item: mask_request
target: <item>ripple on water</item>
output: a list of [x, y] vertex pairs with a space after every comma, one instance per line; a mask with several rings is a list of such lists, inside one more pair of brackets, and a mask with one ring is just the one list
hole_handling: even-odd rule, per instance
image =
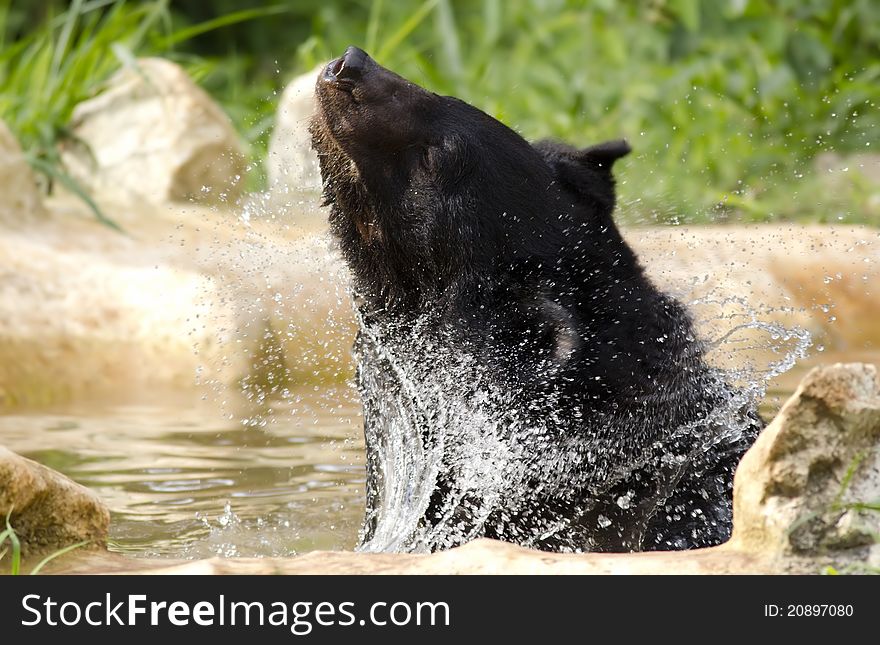
[[362, 488], [364, 479], [359, 401], [349, 387], [328, 387], [316, 392], [311, 388], [296, 392], [296, 402], [264, 415], [266, 423], [256, 426], [217, 418], [216, 412], [140, 406], [95, 409], [71, 408], [3, 417], [3, 441], [10, 448], [62, 472], [99, 493], [112, 510], [110, 549], [137, 556], [202, 557], [213, 555], [273, 556], [318, 549], [352, 549], [363, 514]]

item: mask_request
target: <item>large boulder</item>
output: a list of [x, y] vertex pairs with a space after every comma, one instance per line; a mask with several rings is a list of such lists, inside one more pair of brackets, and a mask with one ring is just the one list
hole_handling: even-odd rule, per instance
[[24, 156], [19, 143], [3, 121], [0, 121], [0, 196], [0, 226], [14, 226], [29, 222], [44, 216], [45, 212], [38, 186], [31, 168]]
[[314, 90], [317, 75], [322, 68], [318, 67], [296, 78], [288, 84], [281, 96], [276, 115], [276, 122], [268, 147], [267, 169], [270, 189], [274, 202], [280, 206], [295, 205], [304, 200], [314, 200], [321, 190], [321, 180], [316, 153], [312, 149], [308, 127], [315, 109]]
[[[0, 245], [0, 407], [51, 403], [81, 396], [130, 400], [170, 390], [200, 398], [205, 383], [220, 392], [243, 385], [258, 398], [285, 385], [345, 380], [353, 371], [350, 350], [356, 330], [346, 270], [320, 219], [297, 223], [255, 212], [250, 220], [205, 206], [158, 207], [135, 203], [107, 213], [122, 224], [129, 236], [96, 224], [80, 201], [52, 198], [46, 202], [53, 215], [42, 225], [4, 232]], [[807, 327], [826, 348], [820, 359], [834, 350], [867, 352], [868, 347], [880, 347], [880, 301], [873, 286], [880, 283], [880, 237], [868, 228], [796, 227], [786, 226], [629, 229], [625, 232], [658, 284], [692, 299], [724, 304], [713, 314], [707, 303], [694, 306], [710, 339], [734, 331], [732, 339], [714, 349], [712, 355], [740, 362], [744, 353], [737, 326], [750, 322], [749, 311], [760, 321]], [[755, 330], [756, 365], [791, 358], [786, 352], [773, 353], [772, 344], [791, 342], [759, 325]], [[795, 389], [794, 372], [784, 387]]]
[[[676, 295], [691, 306], [701, 336], [710, 342], [709, 360], [727, 367], [765, 371], [770, 362], [782, 361], [780, 368], [792, 357], [791, 351], [810, 333], [815, 351], [855, 353], [880, 346], [880, 327], [876, 322], [880, 316], [880, 233], [868, 227], [778, 224], [772, 225], [630, 228], [623, 230], [649, 274], [660, 287]], [[788, 383], [792, 390], [798, 383]]]
[[[843, 195], [848, 198], [847, 202], [838, 206], [839, 212], [828, 213], [829, 219], [838, 215], [846, 217], [849, 210], [855, 211], [864, 221], [880, 222], [880, 154], [868, 152], [845, 154], [834, 152], [825, 152], [818, 155], [814, 161], [815, 176], [826, 195], [835, 196]], [[837, 200], [831, 199], [832, 204]]]
[[245, 172], [245, 158], [237, 134], [229, 119], [207, 94], [194, 83], [180, 66], [161, 58], [144, 58], [121, 70], [110, 80], [108, 88], [97, 96], [78, 105], [72, 116], [73, 140], [64, 147], [63, 158], [71, 174], [99, 197], [118, 201], [159, 203], [194, 200], [211, 203], [236, 201], [242, 192], [242, 178]]
[[811, 556], [834, 553], [844, 559], [880, 564], [880, 448], [880, 379], [875, 365], [857, 364], [834, 364], [812, 370], [742, 460], [735, 477], [733, 546], [744, 550], [790, 556]]
[[6, 231], [0, 238], [0, 408], [52, 404], [82, 397], [137, 401], [189, 395], [195, 403], [204, 395], [231, 401], [230, 394], [243, 388], [254, 401], [291, 383], [340, 382], [352, 373], [350, 354], [354, 325], [345, 270], [327, 237], [267, 219], [242, 220], [226, 210], [194, 205], [173, 208], [134, 204], [108, 214], [121, 223], [128, 236], [94, 222], [80, 201], [53, 198], [47, 202], [54, 216], [44, 225]]
[[111, 517], [107, 508], [96, 494], [55, 471], [0, 446], [0, 514], [5, 529], [5, 519], [10, 512], [10, 523], [20, 540], [25, 554], [57, 549], [77, 542], [88, 541], [95, 547], [105, 544]]
[[835, 152], [823, 152], [816, 157], [814, 164], [815, 169], [820, 176], [844, 175], [848, 173], [857, 176], [863, 181], [875, 188], [880, 188], [880, 154], [874, 153], [860, 153], [845, 155]]

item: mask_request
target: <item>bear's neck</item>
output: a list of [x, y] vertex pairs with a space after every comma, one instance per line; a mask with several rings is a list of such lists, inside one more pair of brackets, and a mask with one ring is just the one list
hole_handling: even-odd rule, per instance
[[424, 245], [413, 243], [405, 233], [388, 226], [388, 217], [364, 207], [361, 201], [358, 208], [347, 207], [342, 199], [332, 205], [330, 216], [331, 232], [339, 242], [342, 255], [352, 274], [355, 291], [365, 308], [373, 312], [383, 312], [396, 318], [414, 318], [423, 313], [440, 307], [467, 279], [468, 271], [451, 263], [442, 267], [431, 253], [424, 253]]

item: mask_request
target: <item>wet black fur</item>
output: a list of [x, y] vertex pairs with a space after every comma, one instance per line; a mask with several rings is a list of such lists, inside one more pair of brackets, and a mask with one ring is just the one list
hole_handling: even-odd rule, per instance
[[[532, 145], [511, 129], [463, 101], [433, 94], [366, 59], [353, 83], [342, 84], [323, 74], [317, 85], [318, 111], [312, 126], [314, 146], [319, 155], [331, 229], [352, 272], [358, 302], [367, 324], [386, 332], [428, 315], [443, 341], [477, 358], [495, 384], [517, 392], [524, 409], [541, 409], [527, 400], [552, 401], [572, 423], [561, 423], [557, 433], [589, 433], [607, 440], [608, 450], [595, 467], [602, 476], [577, 478], [562, 502], [551, 495], [533, 500], [563, 517], [571, 496], [595, 497], [566, 535], [528, 542], [541, 548], [556, 549], [575, 542], [587, 550], [679, 549], [714, 545], [728, 538], [731, 527], [731, 486], [734, 467], [757, 431], [757, 423], [733, 442], [712, 440], [721, 430], [708, 423], [684, 437], [670, 437], [670, 430], [706, 417], [722, 396], [717, 376], [706, 367], [686, 308], [653, 286], [614, 223], [615, 189], [611, 165], [631, 150], [623, 140], [582, 149], [547, 140]], [[625, 481], [602, 487], [600, 478], [640, 460], [644, 463]], [[518, 542], [521, 531], [487, 526], [482, 534]], [[508, 512], [503, 522], [528, 524], [541, 509], [526, 509], [522, 519]], [[661, 443], [663, 453], [680, 455], [680, 463], [668, 466], [652, 452]], [[443, 506], [445, 488], [440, 484], [431, 508]], [[630, 491], [634, 500], [624, 509], [616, 500]]]

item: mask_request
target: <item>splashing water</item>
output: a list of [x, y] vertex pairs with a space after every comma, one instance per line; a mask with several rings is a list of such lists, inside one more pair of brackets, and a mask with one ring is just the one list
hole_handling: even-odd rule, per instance
[[[592, 410], [587, 418], [562, 418], [563, 407], [552, 393], [536, 403], [533, 393], [500, 390], [480, 364], [447, 348], [455, 345], [428, 333], [429, 322], [404, 329], [378, 331], [361, 317], [357, 347], [368, 451], [368, 497], [361, 551], [427, 551], [451, 547], [481, 536], [496, 537], [528, 546], [561, 551], [610, 550], [649, 548], [682, 548], [686, 542], [676, 533], [686, 530], [694, 540], [730, 515], [729, 491], [732, 469], [719, 466], [729, 454], [739, 454], [753, 442], [760, 427], [750, 412], [764, 396], [768, 383], [804, 357], [812, 339], [807, 331], [761, 320], [742, 298], [714, 299], [710, 296], [690, 303], [692, 311], [706, 320], [714, 308], [722, 308], [727, 331], [705, 343], [705, 359], [711, 364], [742, 352], [761, 350], [780, 357], [770, 362], [711, 368], [706, 376], [687, 385], [705, 390], [712, 404], [693, 421], [664, 429], [642, 448], [637, 444], [650, 434], [641, 409]], [[652, 409], [688, 405], [687, 392], [656, 391]], [[680, 501], [682, 486], [692, 495], [719, 499], [715, 510]], [[649, 525], [659, 537], [656, 545], [644, 543]], [[640, 513], [645, 518], [635, 530], [627, 527]], [[656, 490], [650, 479], [661, 481]]]
[[[360, 549], [368, 551], [426, 551], [454, 546], [483, 535], [559, 551], [603, 549], [593, 536], [604, 533], [624, 548], [641, 548], [644, 533], [621, 535], [621, 526], [630, 515], [654, 515], [671, 523], [685, 522], [693, 535], [719, 519], [700, 508], [686, 507], [669, 498], [690, 463], [712, 475], [714, 453], [724, 454], [728, 446], [750, 444], [757, 432], [754, 419], [743, 411], [755, 408], [772, 379], [788, 370], [805, 354], [811, 340], [808, 331], [763, 321], [744, 299], [709, 295], [688, 302], [697, 321], [723, 321], [724, 332], [708, 336], [705, 358], [709, 364], [721, 363], [696, 385], [708, 391], [714, 404], [694, 421], [664, 428], [662, 434], [641, 446], [645, 434], [614, 432], [644, 423], [632, 407], [604, 412], [590, 411], [585, 418], [564, 418], [552, 391], [535, 403], [530, 393], [497, 387], [484, 365], [447, 349], [452, 344], [429, 333], [429, 320], [400, 332], [407, 343], [388, 343], [385, 335], [359, 319], [358, 359], [365, 417], [368, 464], [367, 509]], [[284, 345], [303, 330], [276, 326], [285, 308], [316, 309], [314, 292], [302, 293], [306, 282], [290, 285], [278, 271], [280, 249], [254, 229], [249, 232], [249, 258], [231, 257], [225, 262], [240, 271], [217, 282], [225, 291], [259, 291], [230, 323], [230, 343], [256, 334], [261, 353], [253, 357], [257, 363], [286, 365], [279, 375], [271, 371], [241, 381], [244, 394], [260, 408], [242, 420], [247, 426], [262, 427], [267, 423], [264, 404], [269, 398], [286, 398], [285, 383], [292, 379]], [[235, 526], [212, 527], [208, 546], [213, 553], [234, 555]], [[249, 229], [263, 220], [270, 207], [255, 200], [244, 210], [240, 223]], [[657, 391], [650, 404], [659, 409], [679, 406], [682, 393]], [[770, 361], [740, 361], [737, 367], [725, 365], [731, 356], [769, 351], [780, 358]], [[662, 489], [645, 492], [648, 473], [664, 472]], [[709, 484], [698, 491], [707, 496], [724, 497], [724, 485]], [[333, 280], [336, 305], [346, 308], [348, 297]], [[676, 548], [676, 537], [671, 529], [660, 546]], [[316, 342], [310, 352], [320, 354], [322, 345]], [[221, 244], [214, 249], [220, 254], [230, 252]], [[588, 432], [570, 431], [586, 425]], [[314, 280], [321, 266], [307, 278]]]
[[221, 514], [213, 522], [208, 514], [197, 513], [197, 518], [207, 531], [207, 535], [196, 541], [191, 542], [183, 551], [181, 555], [185, 558], [201, 558], [213, 556], [230, 557], [253, 557], [257, 556], [276, 557], [289, 557], [297, 554], [290, 546], [291, 538], [291, 531], [295, 531], [289, 519], [282, 517], [261, 517], [245, 520], [240, 517], [233, 511], [231, 503], [227, 501]]

